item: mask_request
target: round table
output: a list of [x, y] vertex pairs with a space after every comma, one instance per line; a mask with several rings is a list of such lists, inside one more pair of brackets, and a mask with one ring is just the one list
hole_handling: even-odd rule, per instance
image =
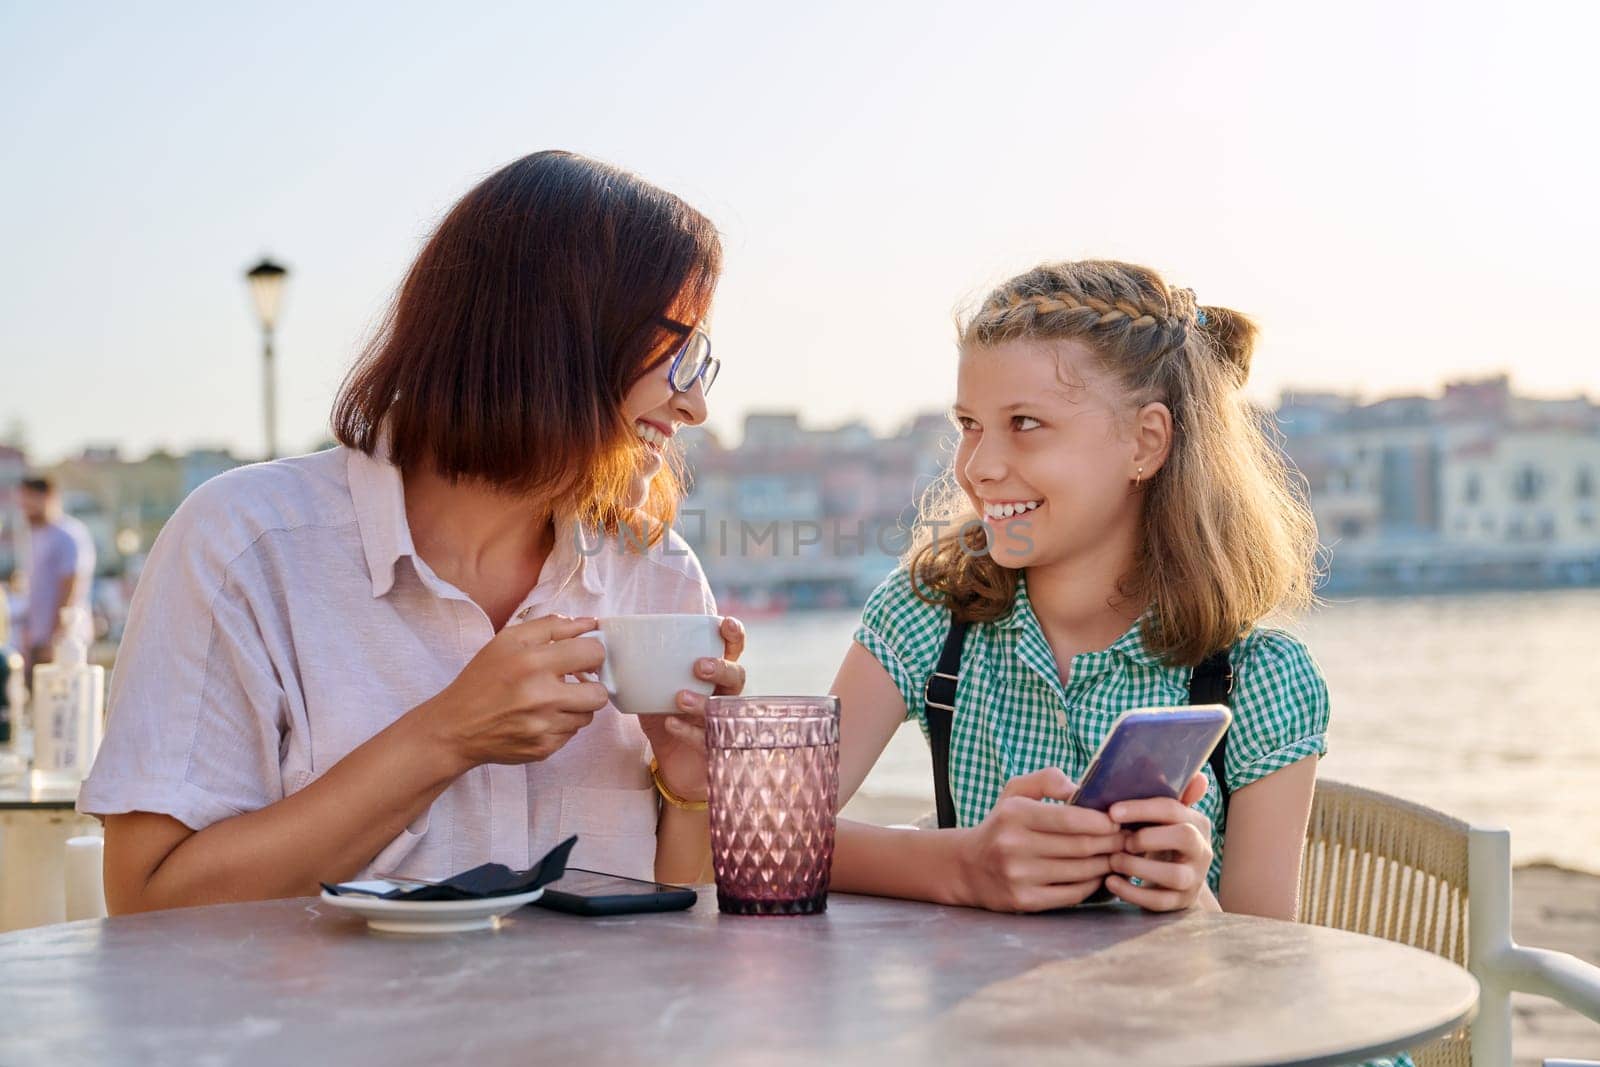
[[1462, 1026], [1474, 1012], [1478, 986], [1469, 973], [1441, 958], [1392, 943], [1319, 927], [1212, 913], [1155, 916], [1111, 907], [1025, 917], [835, 894], [825, 915], [797, 919], [719, 916], [712, 891], [704, 889], [693, 911], [589, 920], [526, 907], [493, 931], [428, 938], [373, 934], [361, 920], [313, 898], [187, 909], [58, 925], [0, 936], [6, 1003], [0, 1061], [57, 1063], [472, 1063], [895, 1064], [1330, 1064], [1413, 1046]]

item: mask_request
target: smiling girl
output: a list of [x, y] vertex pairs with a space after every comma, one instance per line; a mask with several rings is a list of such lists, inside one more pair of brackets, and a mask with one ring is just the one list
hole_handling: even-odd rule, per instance
[[[1314, 576], [1315, 526], [1282, 460], [1242, 395], [1256, 330], [1246, 317], [1224, 308], [1198, 306], [1191, 290], [1172, 288], [1150, 269], [1113, 261], [1043, 264], [993, 291], [962, 329], [954, 420], [961, 431], [950, 492], [924, 511], [919, 544], [871, 596], [833, 689], [842, 699], [841, 801], [854, 793], [900, 722], [915, 716], [927, 731], [927, 687], [954, 625], [959, 660], [948, 773], [957, 827], [934, 832], [841, 824], [833, 881], [836, 888], [1019, 912], [1078, 904], [1101, 889], [1152, 911], [1200, 907], [1288, 918], [1295, 916], [1301, 846], [1328, 719], [1326, 685], [1306, 649], [1288, 633], [1259, 625], [1272, 612], [1307, 605]], [[1186, 704], [1195, 667], [1226, 652], [1234, 721], [1225, 744], [1227, 804], [1209, 770], [1192, 780], [1180, 798], [1124, 802], [1103, 813], [1061, 805], [1119, 715], [1132, 708]]]

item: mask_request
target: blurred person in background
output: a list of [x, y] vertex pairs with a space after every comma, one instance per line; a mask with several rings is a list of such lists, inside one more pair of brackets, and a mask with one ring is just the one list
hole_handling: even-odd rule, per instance
[[64, 512], [58, 487], [46, 476], [27, 477], [21, 484], [21, 506], [30, 528], [28, 560], [26, 566], [26, 599], [18, 634], [29, 676], [34, 665], [51, 662], [55, 645], [65, 636], [61, 613], [64, 608], [80, 608], [73, 623], [86, 646], [92, 641], [90, 595], [96, 560], [94, 541], [84, 524]]

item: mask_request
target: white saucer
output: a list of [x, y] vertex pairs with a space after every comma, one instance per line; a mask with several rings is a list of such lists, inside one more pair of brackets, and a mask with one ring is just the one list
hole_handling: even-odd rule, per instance
[[355, 913], [365, 918], [371, 929], [385, 932], [418, 935], [442, 934], [496, 928], [501, 917], [538, 899], [545, 891], [541, 888], [527, 893], [479, 899], [436, 901], [390, 900], [357, 894], [337, 895], [324, 891], [320, 897], [326, 903]]

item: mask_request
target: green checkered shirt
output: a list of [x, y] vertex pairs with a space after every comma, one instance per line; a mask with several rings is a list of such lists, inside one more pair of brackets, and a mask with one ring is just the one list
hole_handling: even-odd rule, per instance
[[[1053, 765], [1076, 781], [1120, 714], [1136, 707], [1186, 705], [1192, 668], [1165, 666], [1145, 648], [1139, 622], [1105, 650], [1074, 655], [1066, 684], [1030, 604], [1024, 578], [1010, 613], [994, 622], [972, 625], [966, 639], [951, 733], [950, 786], [960, 826], [976, 825], [989, 813], [1008, 779]], [[1280, 629], [1256, 628], [1230, 650], [1236, 679], [1230, 702], [1234, 717], [1227, 744], [1226, 775], [1233, 791], [1308, 756], [1324, 754], [1329, 714], [1325, 681], [1304, 645]], [[918, 599], [905, 569], [900, 567], [870, 595], [854, 638], [885, 667], [926, 736], [925, 685], [934, 669], [950, 625], [949, 611]], [[1208, 766], [1210, 787], [1197, 808], [1212, 820], [1215, 859], [1208, 875], [1212, 890], [1219, 889], [1224, 831], [1218, 820], [1219, 793]]]
[[[1009, 778], [1056, 765], [1077, 781], [1120, 713], [1137, 707], [1185, 705], [1192, 668], [1165, 666], [1145, 648], [1139, 622], [1105, 650], [1074, 656], [1064, 686], [1053, 654], [1029, 602], [1024, 575], [1011, 613], [991, 623], [971, 625], [965, 642], [951, 731], [950, 784], [960, 826], [976, 825], [988, 814]], [[1329, 711], [1326, 683], [1303, 643], [1279, 629], [1255, 628], [1229, 651], [1236, 679], [1230, 701], [1234, 717], [1228, 738], [1226, 770], [1233, 791], [1308, 756], [1325, 754]], [[854, 638], [885, 667], [926, 737], [925, 690], [950, 628], [950, 612], [918, 599], [903, 567], [894, 572], [870, 595]], [[1219, 889], [1224, 829], [1218, 818], [1220, 796], [1209, 766], [1203, 770], [1211, 786], [1197, 806], [1212, 822], [1215, 857], [1207, 879], [1214, 893]], [[1413, 1067], [1409, 1055], [1370, 1061], [1363, 1067]]]

